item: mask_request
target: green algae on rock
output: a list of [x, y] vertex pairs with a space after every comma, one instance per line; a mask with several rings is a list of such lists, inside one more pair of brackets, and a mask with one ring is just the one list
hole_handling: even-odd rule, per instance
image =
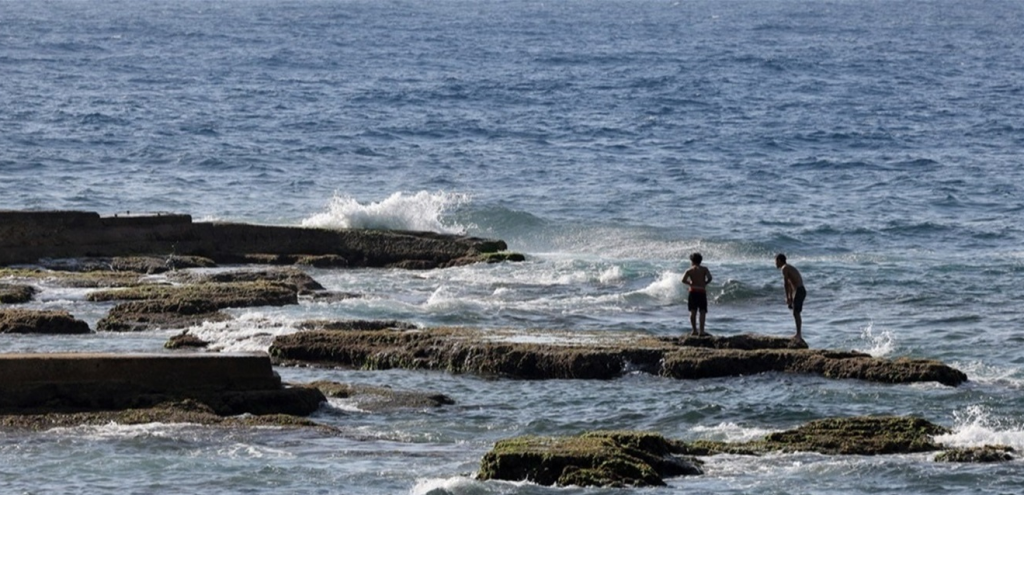
[[531, 481], [541, 485], [622, 487], [663, 486], [665, 477], [701, 474], [700, 462], [687, 456], [674, 456], [675, 444], [658, 434], [632, 431], [598, 431], [564, 438], [525, 436], [499, 441], [483, 458], [477, 478], [483, 480]]
[[[759, 456], [774, 452], [812, 452], [829, 455], [861, 455], [906, 454], [941, 450], [942, 446], [934, 441], [934, 436], [949, 433], [948, 429], [918, 417], [906, 416], [861, 416], [815, 420], [791, 430], [769, 434], [762, 439], [744, 442], [690, 441], [671, 440], [655, 433], [634, 431], [596, 432], [561, 438], [524, 436], [499, 441], [482, 459], [477, 477], [482, 480], [532, 481], [538, 484], [618, 487], [625, 486], [662, 486], [666, 477], [703, 474], [703, 462], [696, 458], [725, 454]], [[994, 448], [983, 455], [994, 460], [1004, 453]], [[964, 451], [937, 460], [953, 461]]]
[[337, 429], [321, 424], [302, 416], [275, 413], [260, 415], [249, 414], [230, 416], [221, 415], [205, 404], [192, 400], [182, 400], [162, 403], [152, 407], [88, 412], [58, 412], [31, 414], [0, 414], [0, 428], [11, 428], [37, 431], [80, 426], [103, 426], [113, 423], [121, 425], [134, 425], [160, 423], [169, 424], [189, 424], [225, 428], [267, 427], [290, 428], [310, 428], [330, 434], [338, 433]]
[[97, 331], [140, 331], [156, 327], [167, 328], [182, 328], [198, 324], [204, 321], [225, 321], [230, 316], [219, 311], [224, 308], [292, 305], [298, 302], [297, 289], [294, 285], [263, 281], [226, 283], [207, 282], [178, 286], [149, 284], [126, 288], [92, 292], [87, 296], [90, 301], [126, 301], [115, 305], [97, 325]]
[[36, 290], [33, 286], [14, 284], [0, 284], [0, 303], [5, 304], [19, 304], [31, 301], [36, 292]]
[[975, 447], [953, 448], [942, 452], [936, 455], [934, 460], [938, 462], [961, 463], [988, 463], [1009, 461], [1013, 460], [1015, 451], [1012, 447], [1003, 445], [987, 445], [980, 447]]
[[0, 309], [0, 333], [41, 334], [86, 334], [91, 332], [90, 328], [85, 321], [75, 319], [69, 312], [56, 310], [5, 309]]

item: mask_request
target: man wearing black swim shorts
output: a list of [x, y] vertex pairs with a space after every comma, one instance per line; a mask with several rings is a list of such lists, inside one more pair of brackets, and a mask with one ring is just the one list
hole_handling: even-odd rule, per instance
[[[709, 269], [701, 265], [702, 257], [701, 253], [694, 253], [690, 255], [691, 266], [683, 275], [681, 282], [689, 286], [688, 303], [692, 330], [691, 335], [705, 336], [705, 324], [708, 305], [707, 301], [706, 286], [713, 280]], [[697, 318], [698, 311], [700, 327], [698, 333]]]
[[802, 340], [802, 319], [801, 315], [806, 294], [806, 290], [800, 273], [796, 268], [791, 265], [787, 264], [787, 260], [785, 255], [780, 253], [776, 256], [775, 261], [776, 267], [782, 270], [784, 281], [784, 285], [788, 307], [793, 311], [796, 329], [795, 339]]

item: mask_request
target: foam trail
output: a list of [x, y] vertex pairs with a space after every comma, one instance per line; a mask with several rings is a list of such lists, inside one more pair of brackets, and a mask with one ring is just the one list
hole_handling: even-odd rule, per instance
[[303, 220], [301, 226], [313, 228], [342, 229], [372, 229], [425, 231], [449, 234], [465, 234], [465, 227], [456, 223], [446, 223], [446, 216], [453, 210], [468, 200], [468, 196], [454, 193], [421, 191], [414, 194], [397, 192], [382, 201], [363, 204], [349, 196], [336, 196], [332, 198], [326, 212], [316, 214]]

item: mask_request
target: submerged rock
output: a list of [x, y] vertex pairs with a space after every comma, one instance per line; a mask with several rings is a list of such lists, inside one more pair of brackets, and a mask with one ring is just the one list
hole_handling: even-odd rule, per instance
[[84, 334], [92, 332], [86, 322], [74, 318], [70, 313], [63, 311], [16, 309], [0, 309], [0, 333], [43, 334]]
[[400, 409], [413, 409], [434, 408], [455, 404], [455, 400], [444, 394], [403, 390], [397, 390], [387, 387], [360, 385], [327, 381], [319, 381], [308, 384], [301, 385], [317, 389], [328, 398], [336, 398], [348, 400], [356, 408], [371, 412], [389, 411]]
[[970, 447], [949, 449], [936, 455], [934, 461], [939, 462], [962, 463], [989, 463], [1010, 461], [1014, 459], [1015, 450], [1011, 447], [1003, 445], [987, 445], [980, 447]]
[[83, 272], [76, 272], [43, 268], [0, 268], [0, 277], [73, 288], [103, 288], [133, 286], [139, 284], [143, 278], [141, 273], [106, 270]]
[[685, 456], [676, 456], [677, 445], [659, 434], [631, 431], [596, 431], [577, 436], [556, 438], [552, 437], [525, 436], [500, 441], [483, 457], [477, 478], [483, 480], [531, 481], [541, 485], [622, 487], [663, 486], [665, 477], [702, 474], [699, 461]]
[[0, 414], [0, 428], [15, 428], [39, 431], [77, 426], [104, 426], [113, 423], [121, 425], [134, 425], [160, 423], [189, 424], [227, 428], [259, 427], [310, 428], [330, 434], [337, 434], [336, 428], [317, 423], [303, 416], [275, 413], [259, 415], [250, 414], [230, 416], [221, 415], [205, 404], [191, 400], [164, 402], [152, 407], [84, 412], [55, 412], [36, 414]]
[[695, 338], [700, 344], [691, 346], [691, 339], [664, 339], [635, 334], [591, 333], [568, 333], [537, 331], [483, 330], [453, 327], [416, 329], [398, 328], [385, 330], [354, 327], [347, 329], [314, 329], [277, 337], [269, 351], [276, 362], [287, 365], [314, 363], [361, 369], [426, 369], [488, 376], [531, 379], [611, 379], [633, 370], [679, 379], [692, 379], [747, 375], [773, 371], [816, 374], [831, 378], [853, 378], [885, 383], [938, 382], [952, 387], [966, 380], [965, 374], [941, 363], [929, 360], [875, 358], [865, 353], [806, 349], [804, 344], [783, 338], [749, 335]]

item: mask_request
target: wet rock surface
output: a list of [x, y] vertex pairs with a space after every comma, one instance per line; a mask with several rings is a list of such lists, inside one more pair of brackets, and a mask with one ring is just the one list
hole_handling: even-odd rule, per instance
[[[829, 455], [846, 454], [867, 455], [904, 454], [939, 451], [944, 447], [934, 441], [934, 436], [949, 433], [948, 429], [921, 418], [910, 416], [863, 416], [815, 420], [794, 429], [770, 434], [761, 439], [746, 442], [682, 441], [665, 438], [659, 434], [635, 431], [591, 432], [569, 437], [549, 437], [523, 436], [499, 441], [482, 459], [477, 477], [482, 480], [530, 481], [543, 485], [616, 487], [627, 486], [662, 486], [668, 477], [703, 474], [703, 461], [698, 458], [724, 454], [759, 456], [774, 452], [812, 452]], [[1010, 450], [1005, 447], [986, 447], [982, 449], [957, 449], [943, 452], [934, 459], [941, 462], [987, 462], [1008, 460]]]
[[16, 304], [29, 302], [36, 293], [36, 289], [32, 286], [15, 284], [0, 284], [0, 304]]
[[14, 285], [26, 285], [30, 283], [76, 288], [104, 288], [134, 286], [143, 281], [144, 275], [139, 273], [133, 272], [102, 270], [83, 272], [53, 269], [44, 267], [32, 268], [0, 268], [0, 277], [8, 280]]
[[542, 485], [624, 487], [663, 486], [665, 477], [702, 474], [699, 460], [677, 454], [677, 445], [659, 434], [629, 431], [596, 431], [577, 436], [557, 438], [549, 437], [525, 436], [499, 441], [483, 458], [476, 478], [482, 480], [530, 481]]
[[964, 373], [932, 360], [874, 358], [864, 353], [807, 349], [805, 343], [783, 338], [753, 335], [672, 339], [630, 334], [609, 334], [491, 331], [465, 328], [387, 329], [355, 329], [315, 329], [277, 337], [269, 351], [276, 362], [286, 365], [321, 364], [360, 369], [422, 369], [526, 379], [610, 379], [634, 370], [679, 379], [692, 379], [747, 375], [773, 371], [814, 374], [830, 378], [852, 378], [885, 383], [937, 382], [954, 387], [967, 379]]
[[86, 334], [91, 332], [90, 328], [86, 322], [76, 319], [66, 311], [15, 309], [6, 308], [0, 308], [0, 333], [37, 334]]
[[1003, 445], [988, 445], [980, 447], [970, 447], [956, 448], [944, 451], [935, 456], [935, 462], [963, 463], [985, 463], [1006, 462], [1014, 459], [1015, 450], [1011, 447]]
[[213, 222], [194, 223], [189, 215], [165, 214], [104, 217], [92, 212], [64, 211], [42, 211], [34, 212], [0, 211], [0, 265], [31, 264], [43, 259], [96, 258], [137, 258], [135, 262], [124, 262], [124, 268], [151, 273], [213, 262], [220, 264], [249, 263], [285, 264], [303, 263], [320, 267], [378, 267], [433, 268], [514, 258], [503, 254], [508, 248], [503, 241], [424, 232], [373, 230], [337, 230]]
[[0, 354], [0, 414], [37, 414], [111, 411], [151, 408], [167, 402], [194, 401], [203, 404], [221, 416], [244, 414], [284, 414], [307, 416], [318, 410], [326, 398], [317, 388], [284, 385], [264, 354], [252, 354], [125, 354], [66, 353], [62, 354]]
[[303, 416], [275, 413], [259, 415], [247, 414], [229, 416], [221, 415], [205, 404], [192, 400], [165, 402], [152, 407], [112, 410], [69, 412], [54, 412], [34, 414], [0, 414], [0, 428], [13, 428], [40, 431], [56, 428], [79, 426], [103, 426], [112, 423], [123, 425], [133, 425], [159, 423], [190, 424], [227, 428], [258, 427], [309, 428], [332, 434], [338, 433], [335, 428], [320, 424]]
[[137, 331], [155, 328], [181, 328], [199, 324], [205, 321], [223, 321], [231, 318], [222, 309], [229, 308], [290, 305], [298, 303], [298, 290], [294, 284], [260, 281], [230, 282], [232, 283], [204, 282], [179, 286], [147, 284], [134, 287], [91, 292], [88, 297], [90, 301], [126, 301], [115, 305], [97, 325], [97, 331]]
[[377, 412], [407, 409], [424, 409], [435, 408], [456, 404], [455, 400], [445, 394], [404, 390], [398, 390], [386, 387], [362, 385], [329, 381], [319, 381], [302, 385], [319, 390], [326, 397], [346, 400], [351, 406], [357, 409], [369, 412]]

